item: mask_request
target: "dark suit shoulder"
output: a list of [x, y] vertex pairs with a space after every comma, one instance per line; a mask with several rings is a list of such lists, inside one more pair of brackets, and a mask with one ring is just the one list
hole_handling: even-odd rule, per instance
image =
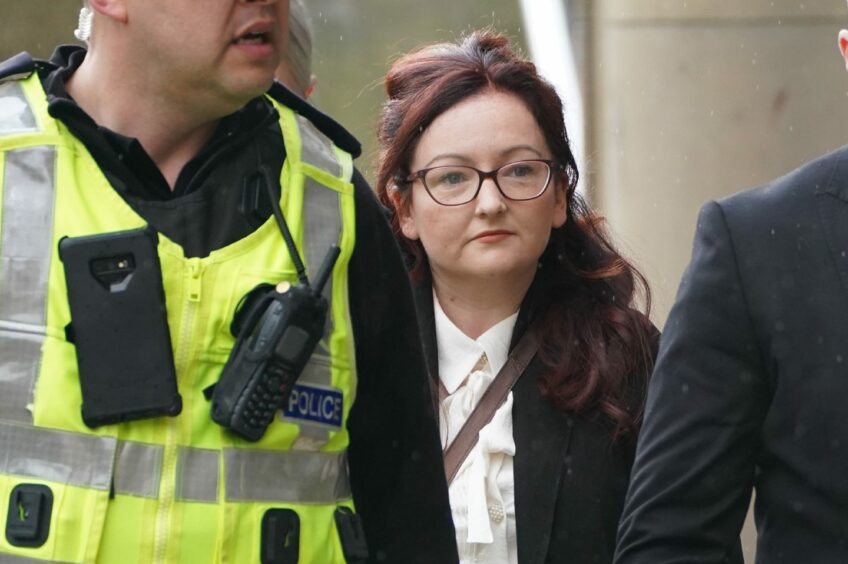
[[796, 217], [798, 206], [811, 205], [817, 194], [830, 193], [848, 200], [848, 144], [834, 151], [806, 163], [794, 170], [761, 186], [742, 191], [718, 200], [717, 203], [730, 222], [738, 219], [749, 221], [759, 218], [773, 222], [785, 217]]
[[822, 199], [836, 197], [848, 201], [848, 145], [805, 164], [797, 169], [764, 185], [738, 193], [704, 205], [698, 219], [698, 231], [706, 234], [727, 236], [734, 253], [746, 263], [756, 263], [757, 267], [778, 257], [803, 253], [821, 237], [821, 223], [820, 210]]

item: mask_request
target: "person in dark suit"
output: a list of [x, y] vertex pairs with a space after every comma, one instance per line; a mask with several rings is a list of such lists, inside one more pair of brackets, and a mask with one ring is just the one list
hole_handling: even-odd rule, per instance
[[[692, 258], [664, 330], [656, 368], [650, 387], [645, 419], [619, 535], [616, 564], [650, 564], [739, 562], [738, 539], [753, 488], [756, 492], [757, 563], [843, 564], [848, 561], [848, 254], [848, 146], [812, 162], [770, 184], [704, 205], [699, 217]], [[843, 58], [848, 48], [848, 30], [838, 36]]]
[[562, 104], [554, 89], [538, 75], [534, 66], [512, 51], [506, 38], [493, 32], [475, 32], [458, 44], [439, 44], [408, 54], [394, 63], [385, 80], [389, 98], [381, 117], [379, 136], [383, 149], [376, 186], [382, 202], [392, 210], [392, 227], [408, 254], [434, 389], [441, 388], [437, 403], [444, 447], [452, 441], [524, 332], [535, 331], [540, 351], [486, 426], [449, 488], [461, 562], [505, 564], [610, 562], [634, 452], [634, 444], [657, 333], [646, 316], [633, 307], [638, 288], [648, 289], [640, 274], [619, 255], [603, 231], [601, 218], [590, 210], [575, 191], [578, 173], [563, 121]]

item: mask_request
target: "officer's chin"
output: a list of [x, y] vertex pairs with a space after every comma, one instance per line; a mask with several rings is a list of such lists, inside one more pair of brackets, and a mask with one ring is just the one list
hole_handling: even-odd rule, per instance
[[227, 115], [240, 109], [252, 100], [265, 94], [271, 86], [273, 82], [273, 73], [267, 76], [259, 77], [255, 77], [251, 80], [244, 80], [232, 83], [225, 90], [222, 104], [226, 106], [226, 111], [223, 115]]

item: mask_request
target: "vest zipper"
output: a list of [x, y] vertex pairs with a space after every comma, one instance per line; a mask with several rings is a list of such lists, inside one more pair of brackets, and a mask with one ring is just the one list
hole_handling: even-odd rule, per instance
[[[167, 560], [167, 550], [169, 534], [171, 530], [171, 514], [175, 501], [177, 453], [178, 418], [169, 417], [164, 419], [167, 426], [162, 466], [159, 506], [157, 510], [153, 559], [155, 564], [164, 564]], [[199, 258], [192, 258], [187, 261], [187, 269], [185, 281], [187, 301], [185, 301], [181, 317], [180, 333], [175, 356], [175, 365], [178, 382], [182, 380], [185, 385], [185, 375], [190, 361], [191, 339], [196, 314], [201, 295], [203, 266]]]

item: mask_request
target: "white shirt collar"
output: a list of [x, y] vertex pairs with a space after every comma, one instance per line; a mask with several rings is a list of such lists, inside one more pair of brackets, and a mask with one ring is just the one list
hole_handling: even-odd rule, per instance
[[439, 376], [449, 395], [453, 394], [469, 374], [483, 353], [486, 354], [492, 374], [497, 374], [506, 362], [508, 355], [510, 342], [518, 314], [517, 312], [497, 323], [475, 340], [466, 335], [447, 317], [434, 293], [433, 298], [434, 302], [435, 324], [438, 353]]

